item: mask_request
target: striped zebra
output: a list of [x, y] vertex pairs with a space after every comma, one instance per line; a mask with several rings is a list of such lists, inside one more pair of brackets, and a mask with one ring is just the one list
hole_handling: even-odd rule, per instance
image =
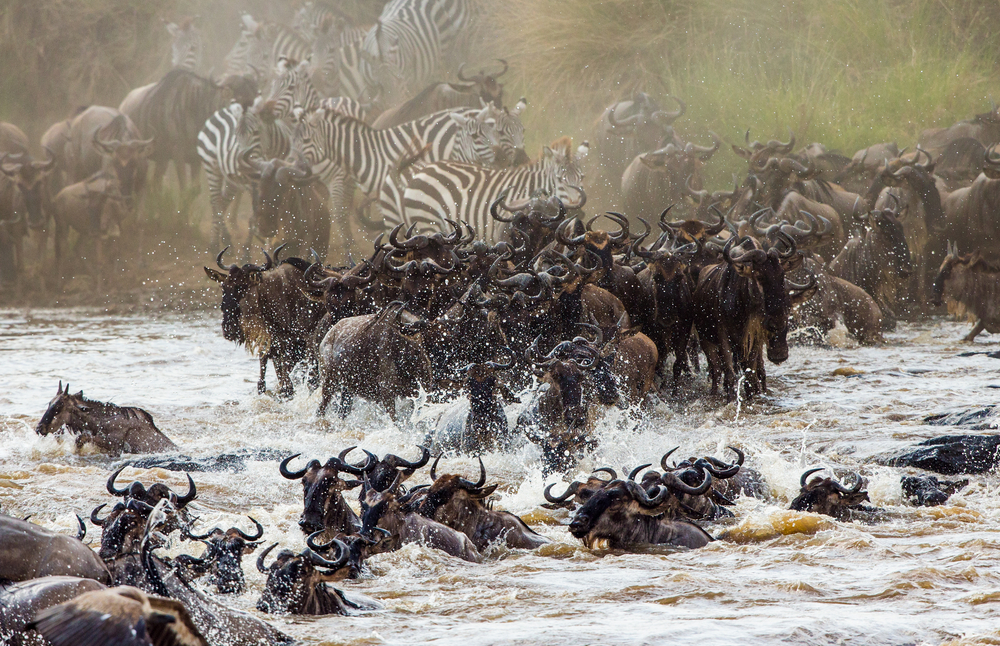
[[300, 108], [305, 111], [312, 111], [319, 107], [320, 96], [311, 80], [310, 65], [308, 61], [299, 62], [293, 59], [281, 57], [276, 68], [276, 74], [272, 82], [270, 92], [264, 100], [270, 107], [271, 114], [278, 119], [287, 120], [295, 108]]
[[198, 136], [197, 151], [206, 175], [213, 218], [213, 248], [221, 248], [230, 243], [230, 233], [225, 221], [226, 213], [233, 200], [252, 187], [251, 175], [254, 170], [249, 163], [249, 159], [256, 157], [263, 159], [284, 158], [290, 152], [291, 130], [283, 121], [262, 119], [251, 109], [246, 109], [237, 102], [216, 112], [208, 118]]
[[242, 18], [243, 28], [239, 38], [225, 58], [225, 74], [240, 75], [254, 75], [262, 82], [270, 79], [280, 59], [284, 58], [304, 61], [311, 55], [312, 45], [289, 27], [268, 21], [256, 21], [248, 14], [244, 14]]
[[[541, 190], [567, 201], [576, 201], [579, 193], [570, 189], [581, 184], [584, 175], [579, 164], [589, 151], [586, 142], [573, 154], [571, 141], [567, 136], [544, 148], [542, 156], [533, 163], [513, 169], [495, 170], [473, 165], [451, 162], [440, 162], [428, 165], [410, 179], [403, 196], [403, 216], [401, 222], [407, 227], [414, 225], [418, 228], [441, 230], [447, 219], [465, 222], [473, 227], [485, 241], [496, 242], [504, 238], [503, 223], [495, 221], [489, 214], [490, 205], [505, 189], [511, 189], [507, 197], [512, 201], [524, 199]], [[386, 226], [390, 228], [401, 223], [387, 221]]]
[[367, 87], [381, 87], [386, 95], [385, 100], [391, 104], [402, 95], [425, 86], [441, 65], [443, 58], [448, 56], [458, 38], [469, 26], [475, 13], [476, 0], [394, 0], [385, 6], [379, 19], [366, 35], [363, 47], [362, 73]]

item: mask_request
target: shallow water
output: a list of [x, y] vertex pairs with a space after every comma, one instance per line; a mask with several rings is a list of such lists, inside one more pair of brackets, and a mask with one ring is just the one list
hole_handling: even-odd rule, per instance
[[[937, 319], [901, 325], [885, 347], [861, 348], [840, 340], [833, 348], [795, 347], [784, 366], [768, 366], [771, 398], [753, 405], [712, 407], [700, 399], [682, 406], [658, 406], [638, 420], [612, 409], [599, 425], [600, 445], [579, 473], [607, 463], [617, 468], [658, 461], [661, 454], [679, 443], [682, 455], [711, 453], [727, 459], [727, 443], [745, 447], [749, 463], [764, 474], [778, 498], [772, 503], [740, 499], [735, 522], [705, 527], [724, 538], [698, 551], [645, 550], [635, 554], [584, 549], [566, 530], [567, 514], [541, 508], [544, 485], [562, 478], [542, 478], [534, 449], [484, 456], [490, 480], [501, 482], [496, 507], [516, 512], [554, 542], [534, 553], [496, 551], [481, 565], [469, 564], [416, 545], [370, 559], [367, 577], [341, 586], [380, 600], [386, 609], [357, 617], [267, 618], [307, 644], [660, 644], [680, 639], [705, 644], [925, 644], [969, 636], [962, 644], [999, 638], [1000, 592], [1000, 481], [993, 475], [971, 477], [972, 484], [942, 507], [919, 510], [902, 504], [898, 470], [871, 465], [869, 457], [949, 431], [921, 423], [927, 415], [997, 402], [1000, 361], [981, 356], [958, 357], [967, 325]], [[109, 316], [92, 310], [0, 310], [0, 503], [4, 511], [68, 533], [95, 506], [110, 499], [103, 485], [115, 460], [87, 451], [77, 455], [72, 441], [34, 435], [33, 429], [61, 379], [95, 399], [140, 406], [152, 413], [159, 427], [191, 456], [208, 456], [240, 448], [271, 447], [323, 459], [352, 444], [413, 457], [424, 434], [419, 419], [432, 420], [445, 406], [418, 403], [414, 423], [398, 427], [363, 403], [344, 421], [315, 419], [318, 392], [283, 403], [256, 394], [257, 361], [222, 338], [216, 314]], [[201, 517], [198, 527], [248, 525], [245, 513], [265, 524], [265, 540], [301, 550], [304, 538], [296, 525], [302, 502], [300, 484], [282, 479], [274, 462], [250, 462], [242, 473], [199, 473], [195, 514]], [[786, 511], [802, 471], [812, 465], [859, 471], [868, 478], [871, 501], [887, 511], [885, 520], [869, 525]], [[183, 491], [184, 474], [159, 470], [126, 469], [123, 479], [163, 481]], [[250, 591], [226, 602], [251, 610], [264, 583], [249, 557], [245, 565]], [[471, 459], [444, 460], [444, 470], [474, 474]], [[175, 543], [167, 553], [200, 549], [189, 543]], [[850, 377], [833, 374], [840, 367], [858, 371]], [[427, 479], [426, 469], [410, 482], [416, 484]], [[981, 336], [980, 348], [996, 346]]]

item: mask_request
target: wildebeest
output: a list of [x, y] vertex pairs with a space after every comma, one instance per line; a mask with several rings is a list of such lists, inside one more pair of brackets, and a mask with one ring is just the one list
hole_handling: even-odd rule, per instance
[[25, 263], [23, 247], [20, 233], [27, 233], [32, 236], [39, 266], [45, 266], [46, 242], [51, 230], [51, 214], [48, 210], [46, 177], [55, 170], [56, 158], [52, 153], [46, 161], [36, 161], [25, 151], [12, 156], [0, 149], [0, 170], [4, 174], [0, 179], [0, 222], [8, 223], [4, 227], [9, 230], [14, 244], [3, 252], [19, 271], [23, 271]]
[[414, 496], [424, 495], [423, 488], [415, 488], [405, 495], [400, 492], [398, 479], [383, 491], [378, 491], [366, 481], [361, 500], [363, 525], [362, 532], [369, 535], [377, 528], [388, 532], [388, 536], [379, 544], [383, 550], [392, 551], [407, 543], [417, 543], [438, 549], [463, 560], [477, 563], [481, 561], [480, 552], [466, 534], [418, 513], [411, 508], [419, 499], [414, 500]]
[[[588, 498], [573, 516], [570, 525], [570, 533], [592, 549], [604, 546], [613, 549], [627, 549], [636, 545], [652, 544], [691, 548], [703, 547], [714, 539], [692, 522], [665, 517], [660, 505], [672, 495], [667, 487], [658, 485], [652, 496], [637, 483], [631, 480], [612, 480]], [[704, 477], [708, 480], [712, 477], [706, 473]], [[700, 488], [691, 487], [693, 492]]]
[[134, 106], [123, 103], [118, 109], [130, 118], [143, 136], [154, 139], [148, 159], [154, 162], [153, 182], [154, 188], [160, 188], [169, 163], [174, 162], [180, 188], [184, 189], [186, 181], [185, 165], [192, 183], [197, 183], [200, 161], [196, 149], [197, 137], [206, 120], [216, 111], [232, 101], [246, 105], [251, 104], [257, 94], [257, 86], [252, 78], [240, 76], [228, 76], [220, 83], [199, 76], [189, 70], [175, 69], [170, 71], [158, 82], [151, 87]]
[[46, 576], [15, 583], [5, 584], [0, 591], [0, 639], [8, 646], [23, 646], [36, 643], [37, 636], [34, 632], [26, 631], [25, 627], [42, 610], [69, 600], [87, 592], [106, 589], [105, 585], [95, 580], [68, 576]]
[[430, 363], [419, 336], [422, 320], [416, 320], [409, 324], [401, 320], [404, 305], [397, 302], [384, 308], [381, 313], [347, 318], [337, 322], [322, 341], [319, 349], [322, 366], [322, 398], [318, 414], [323, 415], [334, 397], [339, 397], [338, 410], [342, 418], [350, 411], [353, 396], [357, 395], [380, 405], [392, 416], [396, 414], [395, 401], [398, 396], [414, 396], [420, 385], [430, 386], [432, 380]]
[[728, 400], [736, 399], [737, 378], [745, 375], [748, 394], [767, 393], [763, 346], [767, 346], [767, 358], [774, 363], [783, 363], [788, 357], [787, 333], [789, 313], [792, 305], [806, 298], [815, 286], [815, 275], [807, 285], [786, 284], [785, 273], [794, 269], [801, 263], [801, 256], [796, 254], [794, 241], [784, 233], [779, 232], [787, 247], [783, 252], [775, 246], [765, 252], [753, 239], [742, 238], [737, 245], [736, 236], [730, 239], [724, 250], [725, 262], [705, 268], [701, 271], [694, 295], [696, 325], [702, 347], [708, 359], [712, 383], [712, 393], [717, 394], [719, 372], [723, 372], [725, 393]]
[[106, 584], [111, 582], [109, 571], [96, 553], [78, 538], [50, 531], [32, 523], [0, 513], [0, 579], [11, 581], [22, 581], [51, 575], [72, 576], [94, 580]]
[[242, 556], [251, 553], [260, 545], [259, 540], [263, 535], [263, 528], [259, 522], [249, 517], [256, 527], [256, 535], [250, 535], [235, 527], [224, 531], [217, 527], [206, 533], [199, 535], [187, 530], [184, 537], [205, 543], [207, 548], [202, 556], [197, 558], [183, 555], [177, 559], [189, 570], [201, 574], [206, 572], [211, 573], [208, 582], [216, 587], [220, 594], [241, 593], [245, 590], [245, 580], [242, 568]]
[[883, 315], [883, 330], [895, 329], [896, 292], [901, 281], [911, 276], [913, 266], [903, 227], [894, 212], [886, 209], [871, 211], [866, 220], [866, 228], [863, 237], [850, 239], [840, 254], [829, 263], [829, 269], [832, 274], [860, 287], [875, 299]]
[[701, 167], [719, 148], [721, 141], [715, 133], [710, 132], [714, 142], [712, 146], [700, 146], [690, 143], [679, 146], [669, 142], [664, 148], [636, 156], [625, 170], [621, 179], [621, 189], [626, 213], [634, 219], [641, 215], [658, 213], [667, 205], [683, 201], [689, 189], [698, 190], [702, 189]]
[[256, 606], [261, 612], [304, 615], [352, 614], [355, 610], [369, 610], [377, 608], [376, 604], [351, 600], [341, 591], [326, 584], [347, 577], [344, 566], [348, 561], [348, 547], [342, 542], [335, 539], [331, 544], [339, 549], [337, 557], [331, 560], [324, 558], [308, 547], [300, 555], [286, 549], [279, 552], [275, 561], [267, 566], [265, 559], [277, 543], [266, 548], [257, 559], [257, 569], [268, 577], [265, 588]]
[[108, 171], [101, 171], [86, 179], [63, 188], [51, 199], [51, 207], [54, 224], [55, 271], [57, 277], [61, 277], [70, 254], [66, 253], [66, 245], [71, 228], [78, 234], [72, 255], [79, 258], [88, 257], [89, 273], [95, 278], [94, 287], [99, 289], [102, 284], [103, 276], [108, 273], [107, 260], [117, 260], [116, 248], [106, 251], [107, 247], [122, 239], [126, 226], [135, 224], [130, 218], [117, 176]]
[[825, 334], [834, 328], [839, 319], [847, 329], [861, 345], [869, 345], [884, 342], [882, 316], [882, 312], [875, 300], [865, 290], [843, 279], [821, 271], [816, 271], [816, 292], [812, 297], [798, 305], [793, 311], [793, 327], [800, 328], [813, 327]]
[[340, 456], [329, 458], [324, 465], [317, 460], [312, 460], [300, 471], [290, 471], [287, 464], [300, 454], [291, 455], [280, 463], [279, 470], [282, 476], [290, 480], [302, 479], [304, 507], [299, 523], [300, 528], [307, 534], [326, 529], [345, 534], [355, 533], [362, 523], [344, 499], [342, 492], [362, 485], [362, 480], [346, 480], [339, 478], [342, 471], [359, 477], [375, 468], [377, 461], [377, 457], [366, 451], [368, 459], [360, 468], [345, 462], [347, 454], [355, 447], [351, 447], [341, 452]]
[[465, 534], [480, 552], [484, 552], [495, 542], [502, 541], [510, 549], [534, 549], [550, 541], [533, 531], [517, 516], [508, 512], [490, 510], [483, 501], [497, 489], [496, 484], [486, 486], [486, 469], [479, 457], [480, 475], [478, 481], [474, 483], [456, 474], [437, 475], [436, 468], [441, 456], [437, 457], [431, 469], [432, 484], [417, 509], [419, 513]]
[[985, 147], [989, 147], [1000, 141], [1000, 109], [994, 104], [989, 112], [979, 114], [970, 119], [960, 121], [948, 127], [928, 129], [921, 132], [919, 138], [920, 145], [935, 156], [942, 152], [949, 143], [960, 138], [971, 138], [977, 140]]
[[1000, 207], [1000, 156], [991, 149], [985, 152], [982, 172], [969, 187], [960, 188], [942, 196], [944, 215], [944, 222], [936, 234], [941, 239], [954, 241], [962, 248], [979, 248], [990, 262], [1000, 262], [1000, 254], [996, 251], [1000, 237], [1000, 226], [995, 215]]
[[273, 239], [290, 246], [289, 252], [305, 255], [313, 248], [322, 256], [326, 255], [329, 246], [331, 221], [329, 200], [330, 192], [320, 176], [314, 175], [308, 161], [299, 154], [291, 160], [274, 159], [268, 160], [250, 160], [257, 171], [250, 176], [258, 182], [253, 204], [254, 213], [252, 233], [269, 246]]
[[813, 474], [824, 469], [819, 467], [810, 469], [803, 473], [800, 479], [801, 493], [790, 503], [790, 509], [797, 511], [807, 511], [833, 517], [842, 520], [849, 520], [861, 513], [870, 512], [873, 508], [863, 505], [863, 503], [869, 501], [868, 492], [864, 490], [865, 480], [858, 474], [853, 474], [854, 482], [849, 489], [832, 477], [808, 478]]
[[291, 379], [291, 370], [301, 362], [305, 362], [308, 369], [315, 373], [316, 360], [309, 340], [313, 328], [323, 315], [322, 307], [308, 298], [303, 292], [308, 288], [302, 277], [309, 264], [297, 258], [276, 261], [265, 251], [266, 263], [262, 266], [250, 264], [225, 266], [221, 263], [225, 248], [216, 258], [217, 264], [226, 274], [204, 267], [206, 274], [222, 286], [222, 328], [225, 339], [244, 345], [248, 351], [256, 353], [260, 361], [260, 377], [258, 381], [258, 394], [266, 391], [265, 377], [267, 362], [272, 361], [279, 383], [279, 395], [290, 398], [294, 391]]
[[418, 119], [423, 116], [443, 110], [478, 106], [491, 103], [498, 108], [503, 108], [503, 85], [496, 80], [508, 70], [507, 61], [499, 60], [504, 68], [498, 72], [488, 74], [482, 70], [478, 73], [468, 77], [464, 76], [464, 63], [458, 70], [459, 83], [445, 82], [430, 84], [414, 97], [396, 107], [385, 110], [372, 124], [373, 128], [384, 129]]
[[949, 310], [958, 315], [975, 319], [975, 326], [963, 340], [970, 343], [984, 330], [991, 334], [1000, 332], [1000, 269], [986, 262], [978, 250], [963, 256], [959, 255], [957, 242], [953, 245], [949, 243], [948, 252], [934, 280], [932, 289], [934, 304], [941, 305], [947, 295]]
[[[145, 186], [147, 167], [147, 158], [152, 149], [153, 138], [143, 139], [138, 129], [130, 119], [115, 109], [99, 106], [91, 106], [73, 118], [61, 153], [69, 175], [68, 181], [72, 183], [81, 181], [101, 170], [106, 170], [115, 174], [119, 182], [121, 195], [128, 201], [130, 209], [136, 204]], [[60, 151], [55, 150], [58, 157]]]
[[515, 432], [528, 438], [539, 445], [542, 451], [544, 473], [567, 469], [579, 459], [582, 453], [594, 447], [592, 427], [599, 410], [593, 404], [613, 405], [619, 401], [618, 385], [607, 366], [599, 360], [599, 350], [586, 343], [562, 342], [543, 357], [538, 356], [538, 337], [526, 353], [526, 358], [533, 366], [542, 383], [535, 397], [518, 418]]
[[460, 401], [444, 412], [438, 421], [431, 449], [439, 452], [445, 450], [468, 454], [493, 451], [510, 443], [508, 422], [500, 397], [508, 391], [498, 383], [497, 372], [513, 367], [513, 358], [506, 363], [488, 362], [470, 364], [463, 369], [466, 376], [466, 386], [468, 390], [468, 401]]
[[91, 442], [103, 452], [116, 456], [126, 453], [154, 453], [174, 450], [178, 447], [158, 429], [149, 413], [137, 407], [124, 407], [84, 398], [82, 390], [71, 396], [68, 382], [64, 388], [60, 380], [56, 395], [50, 403], [35, 429], [37, 434], [44, 436], [66, 430], [73, 435], [78, 449]]
[[121, 586], [109, 589], [86, 592], [70, 600], [41, 611], [27, 627], [39, 631], [52, 646], [82, 646], [86, 644], [174, 644], [178, 646], [208, 646], [208, 642], [194, 624], [184, 604], [175, 600], [149, 595], [136, 587]]
[[969, 479], [954, 481], [939, 480], [933, 476], [902, 476], [901, 485], [904, 497], [907, 501], [916, 506], [935, 506], [943, 504], [955, 493], [969, 484]]

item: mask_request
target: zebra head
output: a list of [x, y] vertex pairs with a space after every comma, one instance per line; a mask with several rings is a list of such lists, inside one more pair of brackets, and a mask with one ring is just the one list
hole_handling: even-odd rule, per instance
[[497, 167], [518, 166], [531, 162], [524, 148], [524, 127], [520, 119], [520, 115], [528, 105], [526, 100], [523, 96], [514, 108], [509, 111], [505, 108], [501, 111], [493, 107], [500, 148], [497, 163]]
[[492, 116], [490, 106], [486, 106], [482, 110], [473, 113], [453, 112], [448, 115], [460, 128], [459, 132], [458, 143], [464, 161], [483, 166], [491, 166], [496, 163], [497, 155], [500, 150], [500, 143], [496, 126], [496, 119]]
[[570, 191], [575, 187], [580, 187], [584, 178], [584, 173], [580, 165], [589, 151], [589, 142], [583, 142], [574, 153], [570, 137], [563, 137], [544, 149], [543, 154], [543, 166], [553, 179], [556, 187], [555, 194], [559, 199], [568, 202], [575, 202], [579, 199], [578, 191]]
[[266, 100], [272, 105], [273, 114], [276, 119], [286, 119], [297, 108], [301, 108], [306, 111], [313, 110], [319, 106], [319, 96], [310, 79], [310, 63], [308, 59], [300, 62], [285, 57], [281, 57], [276, 67], [276, 74], [272, 84], [270, 95]]
[[173, 68], [191, 71], [197, 71], [201, 66], [203, 55], [203, 39], [200, 31], [194, 24], [194, 20], [198, 17], [187, 17], [176, 23], [167, 23], [165, 27], [173, 39], [171, 47], [172, 53], [171, 63]]

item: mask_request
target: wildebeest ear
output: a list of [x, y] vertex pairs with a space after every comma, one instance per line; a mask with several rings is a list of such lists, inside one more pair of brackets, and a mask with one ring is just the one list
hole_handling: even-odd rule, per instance
[[227, 276], [215, 270], [211, 269], [207, 267], [204, 267], [207, 276], [213, 280], [219, 283], [224, 283]]
[[244, 554], [250, 554], [258, 547], [263, 543], [261, 542], [254, 542], [252, 543], [247, 543], [244, 548], [243, 551]]

